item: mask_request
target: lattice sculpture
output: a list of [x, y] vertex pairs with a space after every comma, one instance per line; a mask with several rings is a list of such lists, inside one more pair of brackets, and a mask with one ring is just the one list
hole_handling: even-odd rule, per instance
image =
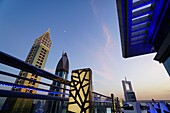
[[70, 91], [68, 107], [67, 113], [91, 113], [92, 99], [92, 72], [90, 68], [85, 68], [87, 69], [82, 69], [74, 70], [72, 71], [71, 82]]

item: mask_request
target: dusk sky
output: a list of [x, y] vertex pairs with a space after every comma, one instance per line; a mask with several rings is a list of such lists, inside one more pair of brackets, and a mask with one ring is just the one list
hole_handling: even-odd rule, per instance
[[[110, 96], [111, 93], [121, 98], [124, 98], [122, 85], [122, 81], [125, 77], [132, 82], [132, 85], [138, 99], [170, 99], [170, 78], [163, 66], [163, 65], [158, 62], [153, 60], [155, 53], [126, 59], [125, 60], [122, 56], [120, 38], [116, 4], [116, 0], [0, 0], [0, 50], [16, 57], [22, 60], [25, 60], [35, 39], [42, 35], [49, 27], [51, 30], [51, 34], [52, 46], [44, 69], [54, 74], [56, 66], [61, 56], [63, 51], [67, 53], [69, 58], [70, 66], [69, 76], [71, 76], [71, 71], [76, 69], [87, 68], [91, 68], [93, 73], [93, 86], [94, 91]], [[7, 71], [15, 74], [19, 74], [19, 71], [0, 64], [0, 70]], [[0, 75], [0, 80], [15, 82], [14, 79], [8, 78]], [[41, 78], [41, 81], [48, 82], [47, 80]]]

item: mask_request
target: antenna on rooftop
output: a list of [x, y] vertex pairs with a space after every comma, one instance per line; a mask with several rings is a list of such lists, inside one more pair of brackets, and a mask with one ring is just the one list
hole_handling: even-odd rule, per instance
[[62, 54], [63, 56], [64, 54], [64, 48]]
[[50, 33], [50, 28], [48, 28], [47, 32]]
[[126, 75], [125, 77], [125, 81], [127, 81]]

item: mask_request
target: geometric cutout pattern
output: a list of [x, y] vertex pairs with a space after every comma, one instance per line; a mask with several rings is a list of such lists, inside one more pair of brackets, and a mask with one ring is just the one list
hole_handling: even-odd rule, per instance
[[85, 68], [87, 69], [83, 69], [73, 70], [72, 72], [71, 79], [70, 92], [69, 97], [68, 108], [67, 113], [90, 113], [92, 104], [92, 72], [90, 68]]

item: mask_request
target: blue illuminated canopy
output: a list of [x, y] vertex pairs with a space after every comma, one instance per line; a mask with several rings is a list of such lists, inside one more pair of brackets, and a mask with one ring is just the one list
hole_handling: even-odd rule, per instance
[[117, 0], [117, 7], [119, 24], [121, 40], [122, 49], [123, 57], [126, 58], [145, 54], [152, 53], [157, 51], [156, 48], [157, 48], [154, 44], [156, 38], [160, 38], [164, 39], [164, 37], [158, 37], [159, 34], [163, 34], [168, 35], [162, 32], [162, 30], [168, 30], [169, 26], [164, 25], [169, 18], [170, 21], [170, 16], [168, 16], [168, 15], [170, 8], [170, 0], [139, 0], [134, 2], [133, 0]]

